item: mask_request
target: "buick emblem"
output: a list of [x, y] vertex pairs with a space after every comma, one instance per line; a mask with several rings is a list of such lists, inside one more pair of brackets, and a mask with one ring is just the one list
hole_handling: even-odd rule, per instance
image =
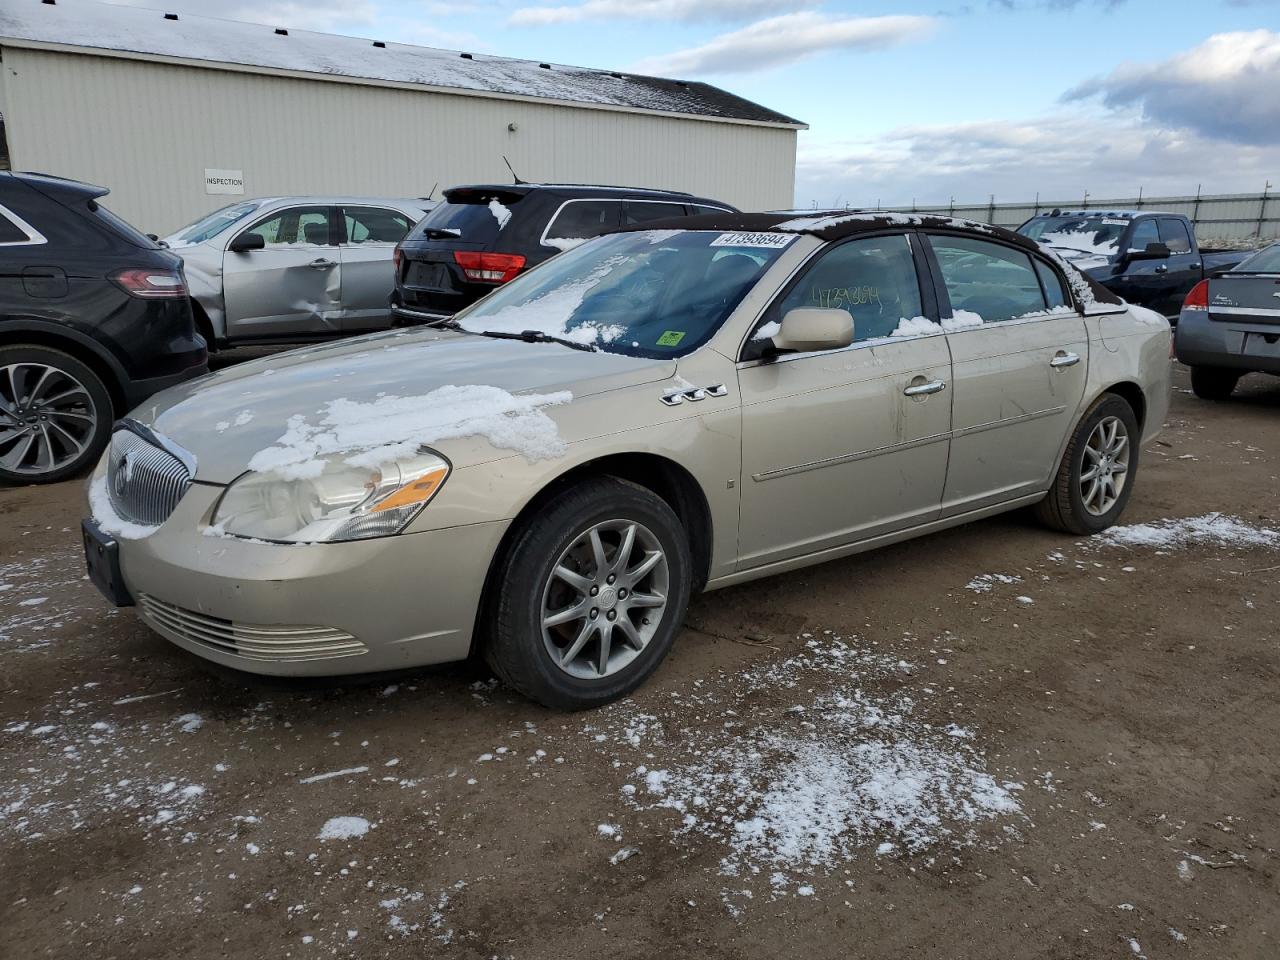
[[1280, 298], [1280, 292], [1275, 292], [1274, 294], [1273, 292], [1273, 297]]
[[122, 497], [126, 490], [128, 482], [129, 464], [127, 455], [122, 457], [117, 461], [114, 473], [113, 483], [114, 491], [118, 497]]

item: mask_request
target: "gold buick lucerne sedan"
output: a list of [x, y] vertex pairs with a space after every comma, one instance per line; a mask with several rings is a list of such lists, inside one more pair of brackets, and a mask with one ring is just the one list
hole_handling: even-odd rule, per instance
[[997, 228], [944, 218], [861, 214], [800, 217], [759, 214], [697, 217], [595, 238], [519, 276], [441, 326], [381, 333], [249, 362], [164, 391], [119, 423], [89, 486], [84, 542], [91, 578], [116, 605], [134, 605], [147, 626], [193, 654], [253, 673], [343, 675], [458, 660], [478, 651], [509, 685], [547, 706], [582, 709], [630, 693], [658, 667], [677, 635], [691, 595], [806, 566], [1027, 506], [1053, 528], [1078, 535], [1102, 531], [1119, 517], [1134, 487], [1141, 447], [1157, 434], [1168, 406], [1171, 328], [1158, 314], [1123, 303], [1030, 240]]

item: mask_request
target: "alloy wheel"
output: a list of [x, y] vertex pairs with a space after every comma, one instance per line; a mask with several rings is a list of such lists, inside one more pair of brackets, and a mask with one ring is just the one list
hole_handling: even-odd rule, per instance
[[87, 388], [76, 378], [60, 368], [37, 362], [22, 362], [0, 367], [0, 467], [14, 473], [32, 475], [46, 474], [66, 465], [81, 456], [92, 441], [98, 422], [98, 413]]
[[1104, 516], [1117, 502], [1124, 487], [1129, 469], [1130, 439], [1124, 422], [1119, 417], [1109, 416], [1099, 421], [1091, 432], [1084, 448], [1080, 480], [1081, 497], [1086, 510], [1093, 516]]
[[666, 555], [658, 538], [643, 524], [619, 518], [598, 523], [580, 533], [564, 551], [553, 566], [543, 590], [541, 626], [544, 647], [555, 664], [566, 673], [579, 679], [598, 679], [618, 673], [635, 660], [653, 638], [667, 608], [670, 572]]

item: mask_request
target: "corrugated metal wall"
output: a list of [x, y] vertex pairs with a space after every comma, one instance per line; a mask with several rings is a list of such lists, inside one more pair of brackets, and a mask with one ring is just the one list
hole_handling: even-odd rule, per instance
[[1151, 210], [1184, 214], [1195, 223], [1198, 240], [1208, 245], [1223, 244], [1255, 245], [1280, 239], [1280, 200], [1275, 193], [1258, 193], [1163, 197], [1135, 197], [1116, 199], [1087, 199], [1006, 203], [958, 204], [883, 208], [890, 211], [944, 214], [1015, 228], [1033, 216], [1058, 208], [1075, 211], [1084, 209], [1101, 211], [1121, 209]]
[[426, 195], [435, 183], [509, 182], [504, 154], [524, 180], [610, 183], [684, 190], [727, 201], [746, 210], [785, 207], [792, 204], [796, 145], [795, 130], [675, 118], [235, 72], [6, 46], [3, 50], [5, 81], [0, 88], [13, 166], [98, 183], [111, 189], [108, 206], [144, 230], [164, 234], [236, 198], [205, 194], [204, 168], [243, 170], [246, 197], [288, 194]]

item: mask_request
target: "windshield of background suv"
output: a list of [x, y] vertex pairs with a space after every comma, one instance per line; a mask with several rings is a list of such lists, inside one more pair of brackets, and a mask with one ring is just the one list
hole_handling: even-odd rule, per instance
[[797, 235], [778, 233], [731, 233], [661, 230], [608, 235], [554, 257], [544, 265], [516, 279], [455, 317], [459, 326], [466, 331], [517, 334], [532, 331], [613, 352], [646, 357], [682, 356], [705, 343], [736, 307], [758, 279]]
[[228, 227], [244, 219], [254, 212], [261, 205], [261, 201], [247, 201], [226, 206], [209, 214], [171, 236], [171, 242], [195, 244], [204, 242], [219, 234]]
[[1070, 216], [1035, 218], [1017, 231], [1047, 246], [1103, 256], [1112, 256], [1118, 252], [1120, 239], [1131, 221], [1114, 217], [1074, 215]]
[[1280, 244], [1274, 244], [1252, 255], [1233, 268], [1232, 272], [1253, 273], [1280, 273]]

